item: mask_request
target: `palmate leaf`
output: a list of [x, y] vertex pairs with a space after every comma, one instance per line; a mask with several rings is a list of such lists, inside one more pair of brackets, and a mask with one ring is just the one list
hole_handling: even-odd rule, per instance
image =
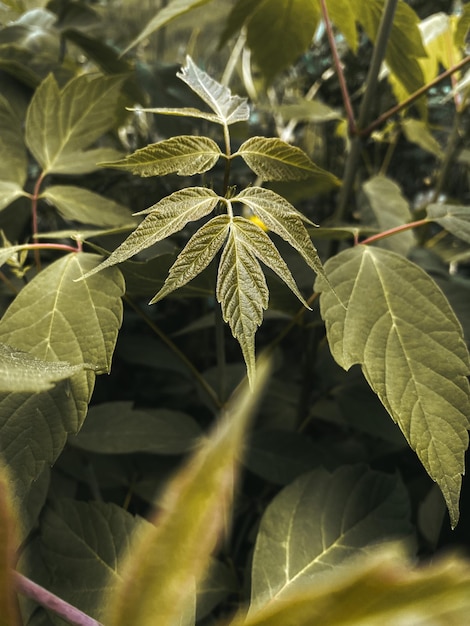
[[426, 209], [427, 215], [429, 219], [438, 223], [443, 228], [456, 237], [470, 243], [470, 207], [457, 205], [443, 204], [429, 204]]
[[212, 554], [226, 526], [232, 501], [239, 460], [242, 451], [247, 428], [267, 377], [267, 365], [264, 361], [259, 368], [254, 391], [250, 392], [246, 385], [233, 397], [224, 411], [225, 415], [213, 431], [196, 450], [187, 463], [172, 480], [159, 498], [159, 508], [155, 515], [154, 524], [147, 526], [144, 532], [138, 533], [122, 569], [122, 580], [107, 599], [108, 616], [102, 621], [109, 626], [130, 626], [128, 624], [173, 626], [192, 600], [194, 587], [202, 582], [210, 564]]
[[310, 159], [304, 151], [277, 138], [253, 137], [243, 143], [233, 156], [241, 156], [250, 168], [261, 178], [266, 181], [297, 181], [309, 179], [315, 177], [325, 177], [336, 183], [340, 182], [334, 175], [319, 167]]
[[101, 165], [118, 169], [128, 170], [137, 175], [144, 177], [159, 176], [174, 173], [184, 176], [189, 176], [210, 170], [222, 155], [220, 148], [212, 139], [206, 137], [192, 136], [177, 136], [142, 148], [129, 155], [124, 159], [118, 161], [104, 162]]
[[374, 247], [356, 246], [330, 259], [324, 267], [329, 280], [348, 310], [343, 309], [331, 292], [324, 291], [326, 284], [320, 276], [314, 288], [322, 292], [320, 303], [322, 316], [325, 320], [329, 345], [335, 360], [346, 370], [356, 363], [360, 364], [367, 380], [401, 430], [428, 473], [439, 485], [448, 506], [452, 527], [457, 524], [459, 513], [458, 506], [465, 451], [468, 445], [468, 421], [470, 413], [470, 388], [466, 377], [470, 371], [470, 362], [461, 327], [447, 300], [434, 281], [419, 267], [395, 253]]
[[218, 195], [210, 189], [199, 187], [181, 189], [164, 198], [148, 209], [141, 213], [150, 213], [143, 221], [119, 247], [104, 261], [90, 272], [85, 278], [107, 267], [120, 263], [141, 251], [179, 231], [190, 221], [194, 221], [206, 216], [214, 209], [220, 199]]
[[[93, 254], [75, 253], [66, 256], [47, 267], [24, 287], [7, 310], [0, 322], [0, 341], [45, 361], [65, 361], [73, 365], [91, 364], [101, 371], [108, 371], [122, 317], [121, 297], [124, 291], [122, 275], [115, 267], [100, 275], [75, 282], [99, 264], [100, 257]], [[67, 433], [77, 431], [83, 422], [94, 383], [95, 375], [92, 371], [83, 371], [76, 374], [69, 380], [58, 382], [53, 389], [39, 393], [1, 393], [0, 398], [0, 450], [9, 466], [15, 481], [17, 495], [20, 500], [24, 498], [30, 486], [47, 464], [53, 463], [65, 444]]]
[[249, 108], [247, 99], [237, 96], [233, 96], [229, 88], [219, 83], [197, 67], [188, 55], [186, 58], [186, 64], [177, 75], [182, 80], [213, 110], [221, 124], [228, 125], [238, 122], [248, 120], [249, 116]]
[[42, 168], [44, 173], [78, 173], [74, 164], [75, 158], [80, 163], [84, 150], [114, 125], [116, 100], [123, 80], [122, 77], [106, 77], [91, 78], [85, 74], [72, 79], [61, 91], [52, 73], [43, 81], [34, 94], [27, 112], [25, 141], [28, 147]]
[[377, 545], [387, 541], [412, 538], [413, 528], [410, 521], [410, 509], [407, 491], [399, 477], [373, 471], [362, 465], [341, 467], [332, 474], [323, 469], [317, 469], [301, 476], [281, 491], [270, 504], [264, 513], [257, 536], [253, 558], [252, 575], [251, 612], [272, 601], [284, 599], [313, 579], [319, 581], [352, 558], [372, 552]]

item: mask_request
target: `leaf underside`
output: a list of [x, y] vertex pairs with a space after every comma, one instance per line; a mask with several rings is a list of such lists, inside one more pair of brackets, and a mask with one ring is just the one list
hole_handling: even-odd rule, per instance
[[[470, 362], [461, 327], [447, 300], [433, 280], [415, 264], [392, 252], [373, 247], [357, 246], [339, 254], [328, 261], [325, 270], [330, 282], [348, 309], [343, 310], [331, 292], [323, 291], [320, 302], [321, 313], [326, 324], [328, 341], [335, 360], [346, 370], [356, 363], [360, 364], [367, 380], [403, 433], [428, 473], [438, 484], [445, 498], [453, 528], [458, 522], [461, 479], [464, 470], [464, 454], [468, 444], [468, 417], [470, 413], [470, 391], [467, 376], [470, 370]], [[327, 286], [320, 276], [314, 288], [322, 292]]]

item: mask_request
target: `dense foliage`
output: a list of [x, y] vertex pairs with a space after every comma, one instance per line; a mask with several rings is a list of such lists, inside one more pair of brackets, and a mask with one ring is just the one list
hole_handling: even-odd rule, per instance
[[462, 486], [468, 444], [470, 296], [469, 98], [466, 47], [470, 5], [446, 2], [331, 0], [171, 0], [167, 2], [56, 0], [5, 0], [0, 6], [0, 226], [3, 244], [0, 250], [0, 452], [3, 468], [0, 483], [0, 626], [47, 626], [65, 624], [120, 626], [219, 624], [231, 619], [234, 626], [391, 623], [413, 619], [423, 624], [465, 624], [469, 609], [470, 563], [454, 555], [417, 569], [416, 565], [454, 543], [467, 546], [468, 496]]

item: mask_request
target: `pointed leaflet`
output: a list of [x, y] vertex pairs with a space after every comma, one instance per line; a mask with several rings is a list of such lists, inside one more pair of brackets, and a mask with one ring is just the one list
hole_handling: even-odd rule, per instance
[[255, 375], [255, 344], [254, 339], [257, 328], [262, 323], [263, 312], [268, 306], [269, 294], [264, 274], [254, 253], [251, 245], [247, 245], [246, 236], [240, 223], [243, 218], [235, 218], [231, 221], [228, 239], [222, 254], [218, 270], [216, 293], [217, 300], [221, 304], [224, 321], [229, 323], [233, 335], [239, 342], [246, 364], [249, 381], [253, 382]]
[[[470, 371], [469, 355], [463, 339], [461, 327], [446, 298], [431, 278], [417, 266], [399, 255], [379, 248], [356, 246], [330, 259], [325, 266], [327, 276], [341, 299], [348, 306], [345, 311], [330, 292], [323, 292], [320, 301], [322, 316], [325, 320], [329, 345], [335, 360], [346, 370], [356, 363], [360, 364], [367, 380], [405, 436], [432, 479], [438, 483], [449, 509], [452, 526], [457, 524], [459, 513], [458, 506], [465, 451], [468, 445], [467, 429], [470, 412], [470, 391], [467, 376]], [[326, 288], [323, 278], [318, 278], [315, 287], [319, 292]]]
[[172, 173], [189, 176], [210, 170], [216, 163], [222, 154], [217, 144], [211, 138], [194, 136], [177, 136], [145, 147], [134, 152], [122, 160], [102, 163], [104, 166], [131, 171], [134, 174], [145, 177], [166, 175]]
[[87, 189], [73, 186], [51, 185], [39, 196], [48, 200], [55, 205], [61, 214], [65, 219], [105, 227], [105, 226], [116, 227], [124, 225], [129, 225], [135, 221], [130, 212], [126, 207], [114, 201], [104, 197]]
[[437, 222], [443, 228], [456, 237], [470, 243], [470, 206], [464, 206], [445, 204], [431, 204], [426, 207], [427, 217], [431, 220]]
[[[41, 84], [36, 91], [29, 106], [26, 121], [26, 144], [45, 173], [76, 173], [74, 166], [74, 158], [80, 158], [83, 150], [87, 148], [114, 125], [116, 100], [119, 93], [123, 77], [91, 78], [85, 74], [72, 79], [61, 91], [51, 73]], [[67, 160], [68, 166], [64, 167], [64, 160]]]
[[229, 218], [226, 214], [214, 218], [200, 228], [191, 238], [178, 256], [170, 271], [165, 283], [161, 289], [149, 303], [154, 304], [173, 291], [185, 285], [203, 271], [210, 263], [222, 246], [228, 234], [229, 228]]
[[124, 54], [155, 32], [160, 28], [174, 19], [188, 12], [193, 9], [208, 3], [210, 0], [171, 0], [168, 4], [158, 11], [158, 13], [153, 17], [139, 34], [127, 47], [122, 54]]
[[14, 510], [13, 501], [12, 484], [5, 468], [0, 463], [0, 626], [17, 626], [21, 624], [15, 590], [13, 571], [16, 565], [16, 550], [18, 546], [17, 528], [19, 523]]
[[324, 274], [322, 263], [306, 229], [302, 222], [312, 223], [281, 196], [269, 190], [259, 187], [252, 187], [244, 190], [232, 199], [232, 202], [241, 202], [249, 207], [253, 212], [268, 228], [286, 241], [299, 252], [309, 266], [318, 274]]
[[121, 262], [135, 255], [141, 251], [179, 231], [190, 221], [194, 221], [206, 216], [214, 209], [220, 199], [218, 195], [210, 189], [195, 187], [180, 190], [164, 198], [148, 209], [141, 213], [150, 213], [143, 221], [119, 247], [104, 261], [87, 275], [91, 275], [105, 268]]
[[253, 137], [243, 143], [233, 156], [241, 156], [250, 168], [261, 178], [266, 181], [297, 181], [319, 176], [327, 178], [333, 182], [338, 183], [338, 179], [332, 174], [324, 170], [313, 163], [304, 151], [277, 138]]
[[272, 602], [246, 616], [245, 609], [231, 622], [231, 626], [369, 626], [379, 624], [383, 626], [450, 626], [462, 626], [467, 623], [470, 606], [470, 568], [468, 562], [454, 556], [448, 557], [444, 560], [437, 560], [430, 566], [417, 568], [406, 562], [400, 550], [396, 546], [381, 549], [364, 559], [359, 560], [346, 569], [332, 573], [320, 581], [316, 580], [279, 602]]
[[0, 393], [9, 392], [40, 392], [53, 388], [55, 383], [70, 377], [86, 367], [85, 364], [72, 365], [66, 362], [61, 361], [49, 362], [32, 356], [26, 352], [19, 350], [0, 342]]
[[190, 56], [186, 56], [186, 64], [177, 75], [182, 80], [215, 112], [220, 123], [227, 125], [242, 121], [248, 120], [249, 116], [249, 108], [247, 99], [232, 95], [229, 88], [217, 82], [206, 73], [201, 70], [195, 65]]
[[341, 467], [332, 474], [321, 468], [303, 475], [281, 491], [274, 499], [264, 513], [257, 536], [252, 565], [252, 589], [251, 610], [256, 609], [273, 600], [280, 600], [299, 589], [312, 579], [320, 580], [351, 558], [371, 551], [379, 543], [395, 539], [412, 537], [413, 529], [409, 519], [410, 515], [407, 491], [399, 478], [371, 470], [362, 465]]
[[[124, 291], [123, 278], [117, 269], [108, 270], [103, 274], [76, 282], [75, 280], [98, 265], [100, 256], [80, 253], [67, 255], [46, 268], [25, 286], [7, 310], [0, 322], [0, 341], [46, 361], [65, 361], [73, 365], [90, 363], [101, 370], [109, 370], [112, 356], [122, 316], [121, 297]], [[84, 419], [94, 382], [94, 373], [84, 371], [77, 374], [69, 381], [59, 382], [54, 389], [40, 393], [9, 393], [0, 395], [0, 448], [16, 480], [17, 496], [23, 499], [32, 481], [41, 473], [45, 465], [53, 462], [63, 448], [68, 433], [78, 430]]]
[[234, 487], [234, 482], [238, 460], [241, 453], [248, 424], [267, 376], [266, 361], [260, 365], [253, 394], [244, 386], [229, 403], [224, 418], [216, 426], [215, 430], [198, 448], [185, 466], [172, 480], [159, 501], [159, 509], [155, 516], [154, 525], [138, 535], [124, 565], [121, 584], [117, 585], [115, 591], [106, 601], [109, 611], [104, 623], [110, 626], [128, 626], [133, 623], [142, 626], [172, 626], [186, 606], [194, 584], [201, 582], [209, 564], [211, 556], [227, 523]]

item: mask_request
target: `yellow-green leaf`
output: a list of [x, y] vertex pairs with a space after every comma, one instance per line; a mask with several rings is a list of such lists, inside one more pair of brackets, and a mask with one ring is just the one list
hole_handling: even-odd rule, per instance
[[326, 1], [329, 16], [331, 20], [344, 36], [349, 46], [354, 53], [357, 53], [358, 39], [356, 24], [356, 17], [354, 9], [354, 3], [349, 0], [328, 0]]
[[6, 185], [10, 183], [12, 190], [15, 186], [20, 192], [25, 182], [27, 177], [27, 158], [26, 149], [23, 137], [23, 120], [15, 109], [15, 101], [13, 97], [9, 102], [5, 97], [0, 96], [0, 153], [4, 156], [0, 161], [0, 209], [7, 205], [5, 198]]
[[218, 423], [214, 431], [198, 448], [183, 469], [174, 477], [159, 500], [159, 511], [155, 514], [154, 524], [137, 535], [122, 569], [122, 581], [105, 601], [108, 615], [104, 622], [108, 626], [128, 626], [132, 624], [143, 626], [174, 626], [192, 600], [195, 586], [201, 582], [210, 563], [211, 557], [226, 526], [233, 494], [236, 471], [248, 424], [267, 376], [267, 368], [265, 362], [259, 369], [253, 393], [245, 387], [231, 400], [222, 421]]
[[8, 474], [2, 463], [0, 467], [0, 626], [20, 626], [21, 622], [16, 596], [13, 571], [16, 565], [16, 552], [18, 544], [17, 528], [19, 524], [14, 510], [13, 501], [12, 484]]
[[434, 281], [419, 267], [395, 253], [374, 247], [356, 246], [330, 259], [325, 266], [328, 279], [347, 308], [343, 309], [333, 294], [327, 290], [324, 278], [317, 278], [315, 289], [323, 292], [320, 299], [321, 313], [326, 323], [328, 341], [335, 360], [346, 370], [359, 363], [367, 380], [403, 433], [432, 479], [438, 483], [448, 506], [452, 526], [456, 526], [459, 515], [459, 498], [465, 451], [468, 445], [468, 423], [470, 412], [470, 390], [467, 378], [470, 371], [470, 360], [460, 324], [447, 300]]
[[154, 304], [173, 291], [185, 285], [203, 271], [210, 263], [222, 246], [227, 236], [229, 228], [229, 218], [226, 214], [214, 218], [200, 228], [192, 237], [178, 256], [175, 262], [170, 269], [169, 274], [161, 290], [155, 295], [149, 304]]
[[277, 138], [253, 137], [243, 143], [233, 156], [241, 156], [250, 168], [262, 179], [268, 181], [284, 181], [303, 180], [320, 176], [338, 182], [335, 176], [316, 165], [304, 151]]
[[189, 135], [191, 136], [177, 136], [142, 148], [122, 160], [102, 163], [104, 166], [132, 171], [132, 173], [143, 177], [158, 176], [174, 173], [184, 176], [190, 176], [210, 170], [216, 163], [222, 154], [217, 144], [210, 138]]
[[15, 200], [21, 196], [26, 195], [22, 188], [18, 183], [5, 180], [0, 180], [0, 210], [1, 210], [10, 204]]
[[470, 207], [457, 205], [443, 204], [429, 204], [426, 209], [427, 215], [429, 219], [438, 223], [443, 228], [451, 233], [455, 236], [470, 244]]

